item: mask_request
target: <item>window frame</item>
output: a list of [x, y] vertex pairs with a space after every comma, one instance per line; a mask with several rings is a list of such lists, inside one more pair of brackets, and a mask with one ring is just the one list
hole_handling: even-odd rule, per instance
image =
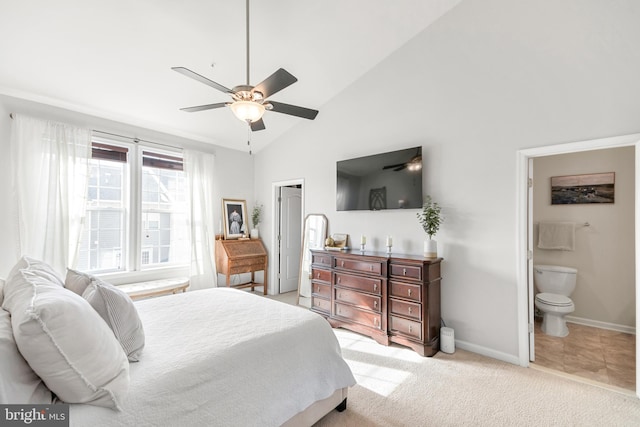
[[143, 164], [142, 157], [144, 151], [175, 157], [183, 158], [182, 150], [178, 148], [158, 148], [153, 145], [138, 142], [122, 141], [115, 138], [106, 138], [93, 134], [92, 143], [109, 145], [128, 149], [127, 159], [125, 163], [123, 176], [124, 218], [123, 233], [124, 267], [118, 271], [99, 271], [92, 273], [99, 277], [107, 279], [112, 283], [117, 284], [158, 279], [173, 276], [188, 276], [189, 268], [189, 262], [182, 264], [156, 265], [149, 267], [143, 267], [142, 262], [142, 171]]

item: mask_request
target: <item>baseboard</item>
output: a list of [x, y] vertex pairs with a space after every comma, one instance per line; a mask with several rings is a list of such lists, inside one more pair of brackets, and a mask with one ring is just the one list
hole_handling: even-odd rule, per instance
[[566, 316], [567, 322], [573, 323], [610, 330], [623, 333], [636, 334], [636, 328], [631, 326], [621, 325], [604, 322], [588, 319], [571, 316]]
[[505, 353], [501, 352], [485, 347], [459, 340], [455, 340], [456, 347], [461, 349], [475, 353], [492, 358], [509, 363], [516, 365], [520, 365], [520, 361], [518, 356]]

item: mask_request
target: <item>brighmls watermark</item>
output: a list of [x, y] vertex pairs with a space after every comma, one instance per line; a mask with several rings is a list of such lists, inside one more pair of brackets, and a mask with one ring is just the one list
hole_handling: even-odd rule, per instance
[[0, 407], [0, 426], [27, 426], [50, 427], [69, 427], [69, 404], [36, 405], [2, 404]]

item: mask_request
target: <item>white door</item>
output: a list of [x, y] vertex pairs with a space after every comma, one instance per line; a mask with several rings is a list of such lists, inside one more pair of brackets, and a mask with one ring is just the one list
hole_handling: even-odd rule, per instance
[[283, 293], [297, 290], [298, 286], [301, 248], [302, 210], [302, 189], [293, 187], [280, 187], [280, 247], [279, 270], [279, 293]]
[[535, 361], [535, 356], [534, 311], [534, 300], [535, 294], [533, 278], [533, 164], [534, 158], [528, 158], [528, 178], [529, 182], [527, 198], [527, 218], [528, 224], [527, 231], [528, 235], [527, 237], [528, 259], [527, 263], [528, 285], [528, 302], [529, 314], [528, 318], [529, 326], [529, 354], [530, 361]]

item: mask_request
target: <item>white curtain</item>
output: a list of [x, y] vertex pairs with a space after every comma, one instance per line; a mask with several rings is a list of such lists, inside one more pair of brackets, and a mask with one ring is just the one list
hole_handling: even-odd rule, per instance
[[19, 232], [18, 255], [26, 255], [47, 262], [59, 273], [64, 274], [67, 267], [74, 267], [85, 213], [89, 160], [91, 156], [91, 130], [56, 122], [41, 120], [16, 114], [12, 123], [11, 146], [13, 188], [15, 192]]
[[215, 194], [214, 155], [191, 150], [184, 150], [183, 155], [189, 190], [191, 234], [191, 250], [190, 289], [195, 290], [217, 286], [217, 276], [215, 260], [214, 200], [218, 200]]

